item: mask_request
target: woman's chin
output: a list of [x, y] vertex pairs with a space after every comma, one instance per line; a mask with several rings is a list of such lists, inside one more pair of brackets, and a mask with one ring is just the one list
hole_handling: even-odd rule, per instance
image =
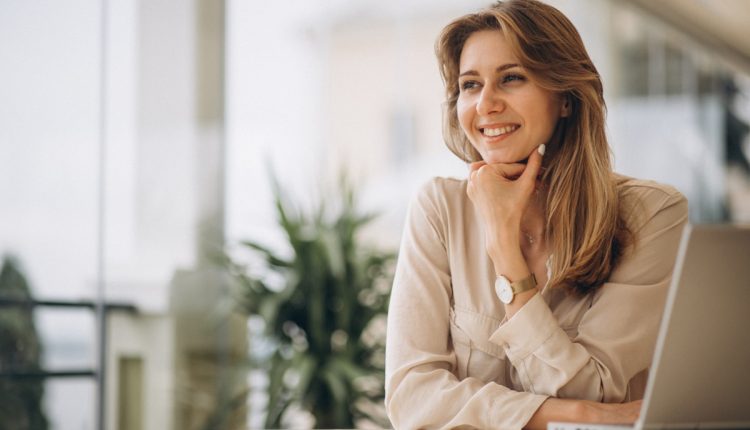
[[517, 156], [519, 155], [511, 156], [503, 156], [490, 154], [482, 158], [488, 164], [513, 164], [517, 163], [526, 164], [528, 160], [528, 156]]

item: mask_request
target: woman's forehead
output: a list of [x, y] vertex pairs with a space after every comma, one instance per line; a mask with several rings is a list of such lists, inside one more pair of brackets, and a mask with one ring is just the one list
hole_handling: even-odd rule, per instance
[[473, 33], [469, 36], [464, 44], [459, 60], [459, 72], [462, 73], [469, 71], [480, 71], [477, 69], [497, 69], [511, 64], [520, 65], [518, 60], [506, 38], [502, 31], [498, 30], [482, 30]]

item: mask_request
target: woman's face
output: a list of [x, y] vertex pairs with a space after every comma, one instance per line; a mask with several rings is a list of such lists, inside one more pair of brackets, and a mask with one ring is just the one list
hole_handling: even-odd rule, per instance
[[553, 134], [556, 124], [562, 113], [562, 97], [538, 86], [513, 54], [502, 32], [498, 30], [485, 30], [473, 33], [466, 41], [461, 54], [459, 66], [459, 96], [457, 102], [457, 112], [460, 125], [470, 142], [487, 163], [513, 163], [526, 160], [532, 151], [542, 144], [547, 144]]

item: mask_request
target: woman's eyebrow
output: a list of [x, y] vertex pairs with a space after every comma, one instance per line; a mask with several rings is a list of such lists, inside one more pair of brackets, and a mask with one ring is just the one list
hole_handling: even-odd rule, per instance
[[510, 63], [501, 66], [496, 69], [496, 72], [501, 72], [511, 68], [518, 67], [520, 67], [520, 65], [515, 63]]
[[[501, 72], [511, 68], [518, 67], [520, 67], [520, 65], [515, 63], [509, 63], [500, 66], [495, 69], [495, 72]], [[469, 70], [464, 72], [459, 75], [459, 78], [463, 76], [478, 76], [479, 74], [477, 71], [473, 70]]]

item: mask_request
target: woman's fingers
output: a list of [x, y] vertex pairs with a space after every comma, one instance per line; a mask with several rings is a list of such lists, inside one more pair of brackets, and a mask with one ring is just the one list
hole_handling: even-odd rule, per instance
[[[489, 230], [517, 232], [520, 227], [520, 221], [533, 193], [537, 176], [541, 170], [542, 154], [536, 150], [528, 157], [527, 163], [513, 163], [509, 164], [499, 163], [488, 164], [484, 162], [471, 163], [470, 168], [470, 175], [466, 191], [469, 198]], [[494, 246], [488, 243], [491, 249]]]
[[519, 163], [503, 164], [505, 163], [489, 164], [482, 160], [469, 164], [470, 173], [469, 178], [472, 181], [479, 172], [490, 171], [497, 173], [504, 178], [513, 180], [518, 179], [528, 182], [535, 183], [542, 167], [542, 159], [546, 149], [546, 145], [541, 144], [530, 155], [526, 164]]
[[543, 154], [544, 154], [546, 147], [543, 143], [534, 151], [530, 155], [527, 162], [526, 168], [520, 178], [523, 181], [529, 186], [533, 188], [535, 186], [536, 180], [541, 170]]
[[476, 162], [472, 162], [469, 166], [470, 172], [473, 172], [477, 170], [484, 165], [486, 165], [486, 162], [482, 160]]
[[497, 171], [504, 177], [508, 179], [514, 180], [518, 178], [522, 174], [526, 168], [526, 165], [519, 163], [512, 164], [506, 164], [498, 165]]
[[509, 164], [499, 164], [485, 164], [480, 166], [475, 170], [472, 171], [470, 178], [473, 180], [477, 174], [485, 175], [490, 174], [494, 174], [494, 178], [491, 175], [489, 178], [496, 179], [499, 178], [514, 180], [520, 176], [526, 167], [524, 164], [517, 163]]
[[483, 160], [479, 160], [481, 161], [471, 163], [469, 166], [470, 171], [469, 176], [470, 181], [474, 180], [475, 177], [479, 169], [486, 164]]

